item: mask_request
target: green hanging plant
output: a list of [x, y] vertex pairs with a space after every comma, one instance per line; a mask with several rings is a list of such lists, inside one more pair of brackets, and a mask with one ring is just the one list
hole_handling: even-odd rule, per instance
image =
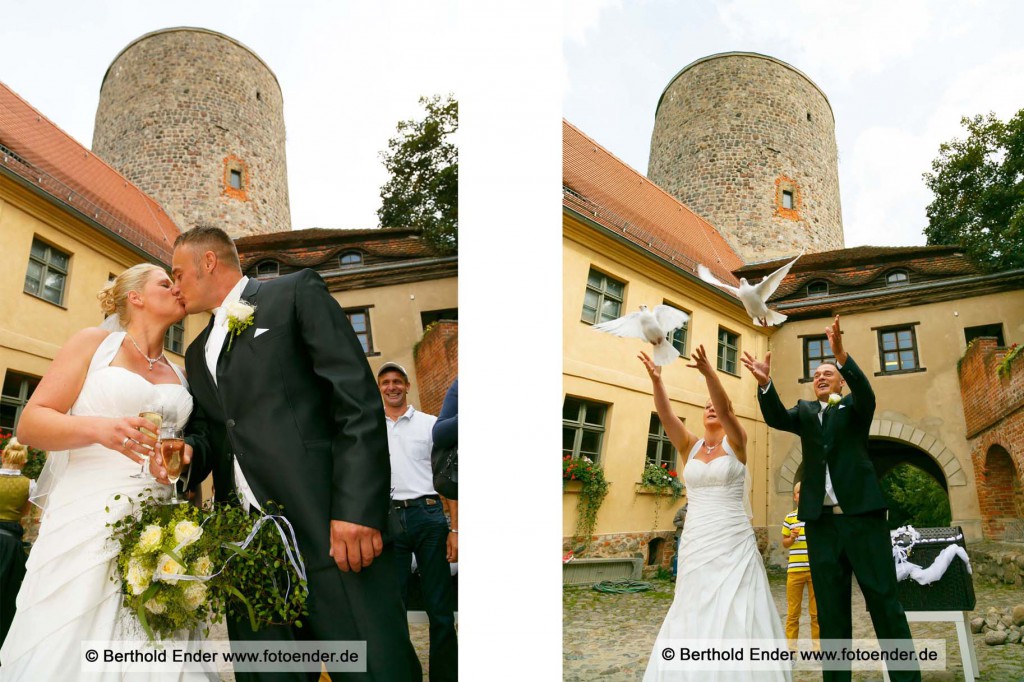
[[566, 454], [563, 458], [563, 490], [569, 482], [578, 481], [582, 484], [577, 510], [577, 521], [574, 539], [588, 546], [596, 524], [597, 513], [609, 489], [609, 484], [604, 475], [603, 469], [584, 455], [576, 459]]
[[1011, 374], [1011, 366], [1014, 360], [1021, 352], [1024, 348], [1015, 343], [1010, 346], [1009, 351], [997, 367], [997, 376], [1004, 378], [1008, 378]]

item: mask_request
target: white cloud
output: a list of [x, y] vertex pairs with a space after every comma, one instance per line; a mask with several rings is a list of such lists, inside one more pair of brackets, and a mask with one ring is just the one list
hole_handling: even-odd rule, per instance
[[563, 36], [565, 41], [581, 45], [586, 44], [589, 34], [596, 29], [600, 23], [605, 12], [610, 9], [617, 9], [622, 7], [622, 0], [563, 0]]

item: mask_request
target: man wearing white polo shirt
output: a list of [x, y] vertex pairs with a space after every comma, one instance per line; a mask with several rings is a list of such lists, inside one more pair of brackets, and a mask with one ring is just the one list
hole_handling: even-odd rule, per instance
[[410, 386], [407, 371], [397, 363], [387, 362], [377, 371], [378, 385], [383, 399], [387, 426], [392, 476], [392, 505], [402, 527], [394, 539], [394, 549], [403, 597], [407, 601], [412, 556], [415, 555], [421, 578], [424, 605], [430, 624], [429, 678], [431, 682], [457, 680], [457, 639], [454, 614], [454, 599], [449, 562], [457, 562], [456, 521], [458, 517], [454, 500], [449, 501], [452, 511], [453, 528], [449, 528], [440, 497], [434, 489], [431, 463], [432, 431], [436, 417], [417, 410], [406, 402]]

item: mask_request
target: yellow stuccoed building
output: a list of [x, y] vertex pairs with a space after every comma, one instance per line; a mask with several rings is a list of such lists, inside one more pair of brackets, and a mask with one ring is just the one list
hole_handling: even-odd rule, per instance
[[[0, 429], [12, 430], [20, 411], [62, 344], [80, 329], [101, 324], [103, 317], [96, 295], [111, 277], [135, 264], [146, 261], [167, 267], [178, 228], [153, 200], [0, 83], [0, 273], [0, 373], [3, 377]], [[188, 318], [182, 326], [170, 331], [166, 343], [169, 360], [181, 365], [184, 346], [202, 329], [202, 323]]]
[[[655, 494], [639, 485], [650, 450], [653, 462], [665, 462], [681, 475], [685, 452], [672, 457], [658, 432], [650, 378], [636, 355], [652, 348], [641, 340], [619, 338], [591, 329], [596, 316], [619, 317], [644, 306], [667, 304], [690, 313], [689, 325], [676, 341], [684, 356], [662, 370], [675, 412], [698, 437], [703, 434], [702, 414], [709, 395], [702, 374], [686, 366], [692, 349], [702, 343], [717, 370], [748, 436], [747, 457], [753, 477], [753, 523], [763, 544], [768, 524], [768, 434], [756, 401], [756, 382], [738, 361], [744, 351], [763, 357], [771, 330], [755, 327], [737, 300], [696, 278], [696, 264], [704, 261], [721, 280], [737, 284], [730, 271], [743, 263], [716, 230], [691, 211], [566, 122], [563, 127], [564, 170], [563, 219], [563, 456], [587, 455], [600, 464], [611, 487], [598, 513], [587, 557], [642, 556], [649, 565], [664, 565], [672, 554], [673, 516], [685, 500]], [[574, 547], [580, 484], [568, 483], [563, 496], [563, 539], [566, 552]]]

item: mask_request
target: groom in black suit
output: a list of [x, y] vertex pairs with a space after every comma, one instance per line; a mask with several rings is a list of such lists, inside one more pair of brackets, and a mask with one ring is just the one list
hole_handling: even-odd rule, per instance
[[[243, 277], [233, 240], [220, 228], [198, 227], [183, 233], [175, 242], [172, 273], [177, 291], [188, 312], [213, 311], [211, 322], [186, 351], [186, 364], [195, 405], [186, 440], [191, 447], [191, 481], [199, 482], [212, 470], [217, 501], [230, 502], [241, 497], [246, 508], [263, 507], [269, 499], [280, 504], [294, 529], [307, 567], [309, 617], [302, 628], [272, 626], [253, 633], [247, 622], [228, 622], [231, 640], [342, 640], [367, 642], [367, 674], [344, 679], [421, 680], [421, 668], [411, 643], [391, 548], [383, 539], [389, 508], [390, 468], [386, 427], [379, 392], [361, 346], [346, 317], [319, 275], [309, 269], [263, 282]], [[240, 300], [255, 306], [251, 324], [238, 334], [230, 332], [224, 310]], [[238, 679], [318, 679], [316, 673], [289, 676], [265, 674], [238, 675]]]
[[[804, 467], [798, 516], [805, 524], [812, 580], [817, 600], [822, 649], [840, 648], [852, 638], [851, 574], [856, 575], [879, 640], [903, 640], [899, 648], [912, 651], [911, 633], [903, 610], [897, 598], [897, 584], [886, 515], [886, 504], [868, 453], [869, 431], [875, 408], [875, 397], [868, 380], [853, 359], [844, 351], [838, 315], [826, 332], [837, 362], [820, 364], [812, 378], [817, 401], [799, 401], [795, 407], [786, 410], [770, 378], [770, 352], [762, 363], [746, 353], [743, 362], [759, 382], [758, 399], [765, 422], [773, 428], [800, 435]], [[889, 670], [893, 682], [921, 680], [919, 670]], [[850, 681], [851, 670], [824, 670], [824, 681]], [[850, 386], [850, 394], [842, 396], [844, 384]]]

